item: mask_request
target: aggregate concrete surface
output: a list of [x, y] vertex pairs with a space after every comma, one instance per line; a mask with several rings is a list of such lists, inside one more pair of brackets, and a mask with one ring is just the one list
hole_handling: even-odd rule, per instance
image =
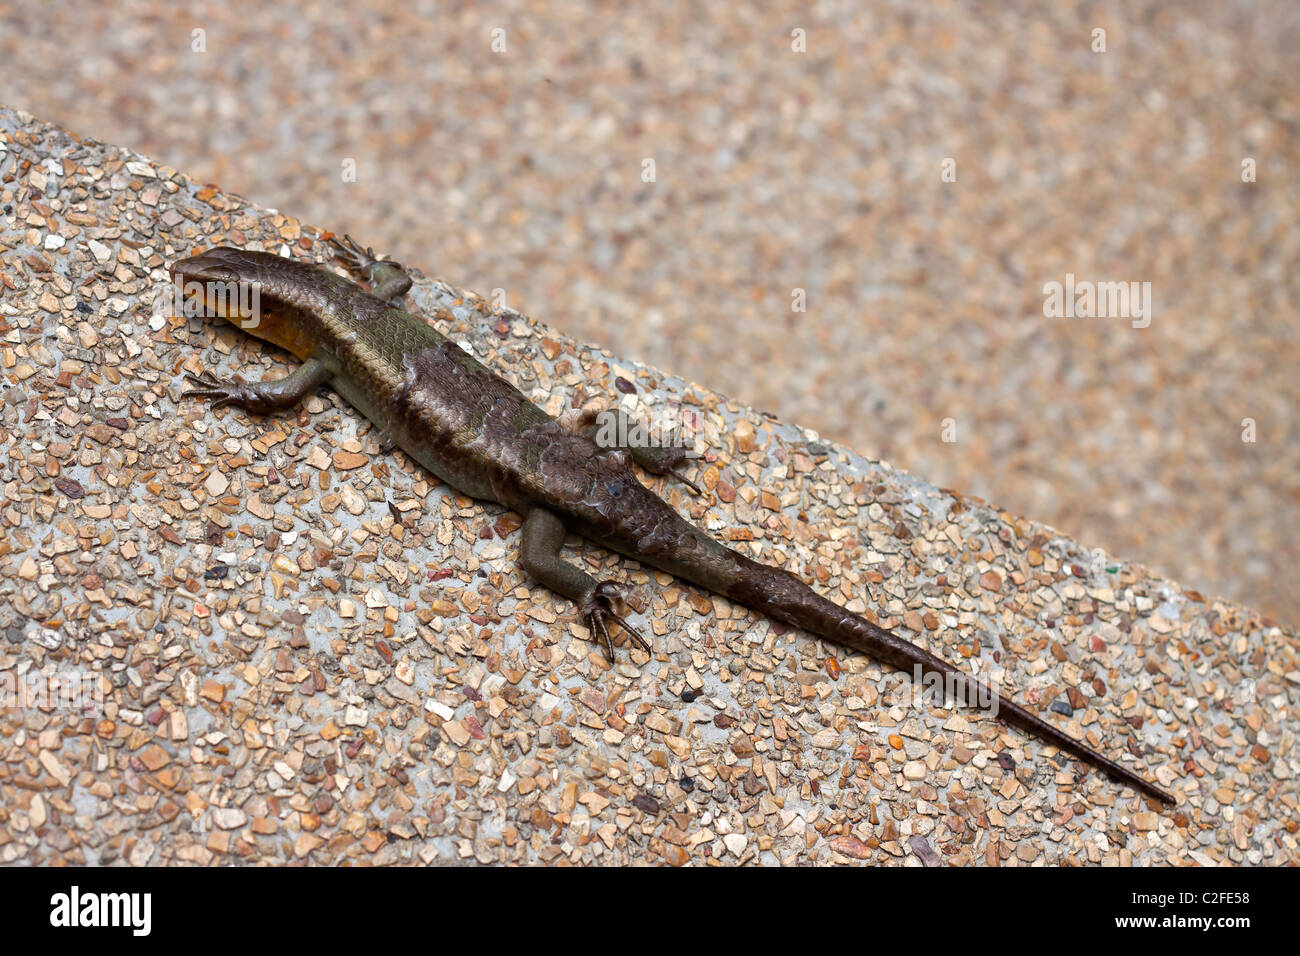
[[574, 558], [634, 585], [636, 618], [655, 643], [651, 656], [624, 647], [611, 668], [578, 620], [574, 604], [528, 582], [517, 566], [518, 516], [453, 493], [395, 451], [332, 392], [321, 390], [298, 411], [263, 418], [181, 397], [187, 370], [257, 379], [287, 372], [286, 357], [237, 332], [168, 311], [168, 263], [225, 243], [326, 262], [320, 229], [196, 182], [147, 158], [8, 110], [0, 111], [0, 687], [16, 705], [0, 708], [0, 863], [603, 863], [1192, 864], [1297, 862], [1296, 637], [1252, 611], [1181, 586], [1038, 524], [857, 454], [687, 382], [587, 346], [441, 280], [420, 280], [412, 305], [555, 415], [611, 395], [644, 421], [667, 415], [698, 429], [700, 498], [654, 481], [691, 518], [736, 547], [802, 574], [824, 593], [966, 666], [1105, 753], [1143, 768], [1178, 798], [1168, 811], [994, 718], [915, 697], [903, 675], [574, 539]]

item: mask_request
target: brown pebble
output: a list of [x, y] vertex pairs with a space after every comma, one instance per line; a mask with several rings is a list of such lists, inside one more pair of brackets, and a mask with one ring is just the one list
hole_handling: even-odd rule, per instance
[[372, 459], [367, 455], [359, 453], [340, 452], [333, 453], [332, 459], [335, 469], [342, 471], [353, 470], [364, 466], [370, 463]]

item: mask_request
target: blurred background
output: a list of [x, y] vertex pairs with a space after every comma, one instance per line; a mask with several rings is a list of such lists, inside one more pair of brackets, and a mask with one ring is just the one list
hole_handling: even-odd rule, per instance
[[[428, 274], [484, 294], [503, 288], [509, 304], [575, 336], [700, 382], [945, 486], [980, 496], [1203, 591], [1241, 601], [1284, 623], [1298, 624], [1300, 269], [1300, 7], [1293, 0], [1199, 3], [656, 4], [630, 10], [618, 3], [336, 3], [0, 2], [0, 101], [96, 138], [131, 147], [195, 177], [366, 243]], [[1122, 318], [1045, 318], [1043, 285], [1077, 280], [1151, 282], [1150, 327]], [[806, 311], [791, 311], [793, 289], [806, 290]], [[1256, 182], [1242, 182], [1243, 160], [1253, 160]]]

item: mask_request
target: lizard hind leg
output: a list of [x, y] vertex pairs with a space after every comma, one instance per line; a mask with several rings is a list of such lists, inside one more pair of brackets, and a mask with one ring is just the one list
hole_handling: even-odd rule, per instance
[[614, 644], [609, 632], [609, 622], [617, 622], [635, 643], [648, 654], [652, 647], [645, 638], [615, 610], [616, 603], [623, 599], [625, 592], [623, 585], [613, 581], [598, 581], [581, 569], [559, 557], [566, 531], [563, 523], [555, 514], [540, 507], [533, 507], [528, 512], [522, 530], [520, 559], [525, 571], [540, 584], [576, 602], [584, 622], [593, 636], [602, 642], [605, 655], [611, 662], [614, 658]]
[[562, 420], [565, 426], [576, 434], [588, 434], [601, 449], [626, 451], [640, 467], [652, 474], [674, 478], [686, 485], [697, 495], [702, 494], [701, 490], [683, 471], [686, 462], [700, 456], [692, 450], [677, 444], [654, 444], [642, 437], [649, 434], [619, 407], [607, 410], [585, 409], [566, 415]]

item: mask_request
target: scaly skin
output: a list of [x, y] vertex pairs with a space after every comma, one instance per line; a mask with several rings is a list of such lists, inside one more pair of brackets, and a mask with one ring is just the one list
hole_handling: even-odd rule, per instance
[[787, 571], [756, 562], [708, 537], [642, 484], [631, 466], [633, 460], [659, 474], [676, 474], [683, 455], [660, 449], [603, 449], [532, 404], [519, 391], [400, 305], [411, 283], [398, 264], [378, 260], [350, 240], [336, 243], [351, 270], [369, 276], [375, 294], [332, 272], [262, 252], [220, 248], [173, 264], [173, 278], [207, 299], [208, 311], [236, 321], [206, 290], [221, 282], [242, 283], [258, 295], [257, 323], [237, 322], [248, 332], [294, 353], [305, 363], [290, 377], [271, 383], [223, 383], [206, 376], [190, 376], [196, 387], [186, 393], [263, 413], [291, 405], [316, 386], [326, 382], [420, 464], [469, 496], [496, 501], [524, 515], [520, 564], [540, 583], [574, 600], [591, 630], [614, 655], [607, 622], [617, 620], [643, 649], [650, 650], [644, 638], [615, 612], [622, 586], [596, 580], [559, 556], [566, 530], [834, 642], [853, 648], [900, 668], [945, 675], [973, 700], [975, 692], [998, 697], [998, 716], [1099, 767], [1148, 796], [1172, 804], [1173, 797], [1129, 769], [1105, 757], [937, 657], [824, 598]]

